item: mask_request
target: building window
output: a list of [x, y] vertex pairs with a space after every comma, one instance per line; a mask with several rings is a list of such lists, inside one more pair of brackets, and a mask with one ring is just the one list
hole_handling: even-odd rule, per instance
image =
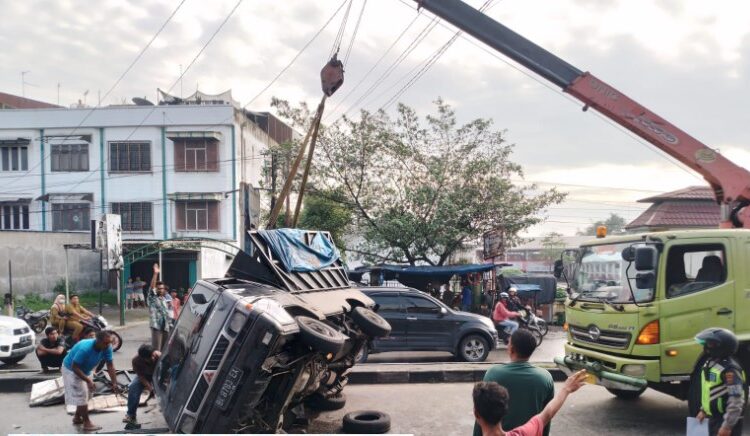
[[53, 231], [86, 231], [90, 230], [90, 203], [52, 203]]
[[89, 167], [89, 155], [88, 144], [61, 144], [51, 144], [51, 171], [88, 171]]
[[147, 172], [151, 170], [151, 147], [149, 142], [110, 142], [109, 169], [112, 172]]
[[29, 206], [26, 204], [2, 204], [0, 207], [0, 211], [2, 214], [0, 217], [0, 229], [5, 230], [29, 230]]
[[0, 149], [0, 169], [3, 171], [24, 171], [28, 170], [28, 146], [2, 146]]
[[121, 221], [122, 231], [127, 232], [152, 232], [152, 204], [149, 202], [134, 202], [130, 203], [111, 203], [111, 213], [121, 215]]
[[219, 231], [219, 201], [176, 201], [176, 227], [178, 231]]
[[173, 139], [174, 144], [175, 162], [175, 171], [180, 172], [205, 172], [218, 171], [218, 140], [211, 138], [202, 138], [198, 139]]

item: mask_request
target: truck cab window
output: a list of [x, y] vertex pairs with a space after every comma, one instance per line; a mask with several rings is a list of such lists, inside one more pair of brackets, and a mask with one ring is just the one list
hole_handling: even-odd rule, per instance
[[672, 246], [669, 250], [667, 261], [666, 282], [667, 298], [673, 298], [711, 288], [723, 283], [726, 279], [725, 248], [720, 244], [697, 244], [691, 245]]

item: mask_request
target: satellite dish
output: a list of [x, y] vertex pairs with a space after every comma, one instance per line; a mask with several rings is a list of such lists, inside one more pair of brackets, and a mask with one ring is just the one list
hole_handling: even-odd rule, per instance
[[132, 97], [133, 104], [134, 103], [139, 106], [153, 106], [154, 104], [145, 98], [135, 97], [133, 99]]

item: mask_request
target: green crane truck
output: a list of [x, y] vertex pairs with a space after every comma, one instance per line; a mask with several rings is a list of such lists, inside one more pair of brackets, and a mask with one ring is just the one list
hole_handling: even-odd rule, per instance
[[[702, 362], [701, 349], [693, 340], [695, 334], [706, 327], [727, 327], [738, 335], [741, 342], [738, 358], [747, 372], [750, 365], [750, 233], [750, 212], [750, 173], [592, 74], [580, 70], [460, 0], [415, 0], [419, 5], [522, 65], [581, 101], [584, 110], [593, 109], [641, 137], [703, 176], [714, 192], [716, 201], [721, 207], [721, 230], [694, 230], [600, 238], [580, 248], [573, 272], [570, 297], [566, 303], [566, 315], [569, 326], [566, 356], [557, 359], [557, 364], [567, 372], [586, 367], [599, 383], [620, 397], [636, 398], [648, 387], [688, 400], [694, 412], [697, 407], [699, 390], [693, 381]], [[555, 269], [563, 272], [561, 261]]]

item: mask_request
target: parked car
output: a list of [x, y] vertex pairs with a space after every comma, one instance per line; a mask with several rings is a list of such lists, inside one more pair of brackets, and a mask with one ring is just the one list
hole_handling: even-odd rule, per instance
[[28, 354], [33, 352], [35, 348], [34, 335], [26, 322], [20, 319], [12, 317], [0, 315], [0, 361], [6, 364], [14, 364], [22, 360]]
[[[375, 337], [387, 335], [391, 326], [371, 309], [376, 304], [363, 293], [350, 287], [343, 264], [338, 259], [329, 267], [308, 271], [294, 271], [283, 266], [283, 255], [299, 256], [293, 247], [281, 253], [275, 250], [266, 233], [249, 231], [246, 251], [237, 254], [225, 278], [197, 281], [163, 350], [154, 375], [154, 388], [167, 424], [173, 433], [273, 433], [289, 431], [291, 424], [311, 418], [311, 410], [330, 410], [343, 407], [345, 400], [341, 393], [347, 382], [347, 373], [354, 364], [357, 353]], [[298, 247], [304, 254], [305, 243], [310, 247], [327, 242], [334, 246], [327, 232], [306, 232]]]
[[373, 287], [359, 289], [366, 295], [375, 301], [377, 313], [387, 320], [392, 327], [391, 334], [387, 337], [373, 339], [357, 358], [360, 363], [366, 361], [368, 354], [392, 351], [444, 351], [452, 353], [459, 359], [470, 362], [480, 362], [486, 360], [491, 350], [500, 347], [497, 329], [489, 318], [471, 313], [452, 310], [440, 301], [425, 293], [412, 288], [402, 287]]

